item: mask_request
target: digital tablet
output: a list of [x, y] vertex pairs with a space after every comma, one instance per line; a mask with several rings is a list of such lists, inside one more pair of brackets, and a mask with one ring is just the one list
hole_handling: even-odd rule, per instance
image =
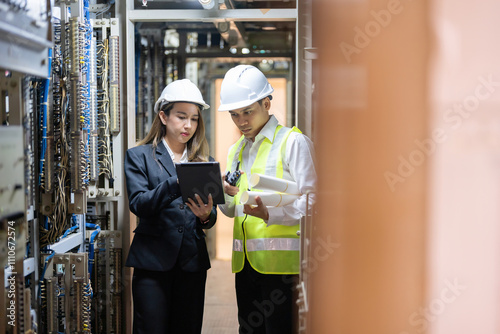
[[220, 169], [219, 162], [191, 162], [187, 163], [179, 163], [175, 164], [178, 179], [183, 201], [188, 202], [188, 198], [192, 198], [196, 202], [194, 195], [197, 194], [200, 196], [204, 203], [208, 203], [208, 195], [211, 194], [213, 199], [213, 204], [224, 204], [225, 202]]

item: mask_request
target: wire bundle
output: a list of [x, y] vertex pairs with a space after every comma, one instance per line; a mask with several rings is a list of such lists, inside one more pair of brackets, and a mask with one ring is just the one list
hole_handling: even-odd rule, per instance
[[113, 165], [111, 145], [110, 115], [109, 112], [109, 95], [108, 72], [108, 61], [109, 53], [108, 40], [104, 40], [98, 44], [98, 50], [97, 54], [98, 58], [97, 73], [100, 80], [100, 89], [98, 92], [98, 109], [99, 131], [99, 139], [98, 143], [99, 147], [99, 175], [104, 175], [111, 180], [113, 179]]

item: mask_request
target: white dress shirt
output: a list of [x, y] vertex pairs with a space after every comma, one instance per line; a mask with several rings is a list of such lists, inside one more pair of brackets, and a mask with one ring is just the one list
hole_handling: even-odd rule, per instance
[[[171, 150], [166, 141], [163, 137], [162, 140], [162, 141], [166, 148], [174, 164], [176, 163], [174, 160], [175, 156], [173, 151]], [[187, 148], [187, 144], [186, 146], [179, 162], [182, 163], [188, 162]]]
[[[269, 215], [269, 219], [265, 222], [269, 225], [274, 224], [289, 225], [293, 225], [297, 224], [299, 219], [306, 214], [306, 209], [307, 193], [311, 192], [309, 199], [309, 206], [314, 202], [314, 194], [317, 176], [314, 164], [314, 151], [312, 142], [308, 137], [300, 133], [295, 132], [291, 132], [286, 143], [286, 154], [283, 164], [283, 178], [296, 182], [299, 190], [302, 195], [292, 203], [284, 206], [274, 207], [268, 207]], [[260, 146], [265, 138], [273, 140], [278, 121], [273, 114], [270, 119], [256, 136], [254, 142], [244, 137], [245, 145], [242, 154], [242, 166], [246, 176], [249, 180], [251, 173], [251, 167], [255, 160]], [[226, 194], [226, 204], [218, 206], [227, 217], [235, 217], [235, 208], [233, 197]], [[235, 144], [228, 150], [230, 152]]]

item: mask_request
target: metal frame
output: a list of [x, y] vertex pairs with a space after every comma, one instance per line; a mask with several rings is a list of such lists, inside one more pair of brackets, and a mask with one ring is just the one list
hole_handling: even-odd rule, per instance
[[[21, 11], [15, 11], [9, 10], [9, 5], [2, 3], [0, 5], [0, 59], [2, 59], [2, 67], [9, 70], [45, 78], [49, 75], [47, 58], [48, 54], [48, 49], [52, 47], [51, 25], [42, 19], [37, 20]], [[50, 0], [46, 0], [45, 4], [48, 12], [51, 13], [52, 9]]]
[[189, 21], [202, 20], [205, 22], [218, 22], [227, 20], [236, 21], [296, 21], [297, 17], [297, 9], [269, 9], [267, 12], [259, 9], [225, 9], [221, 10], [218, 9], [214, 10], [128, 10], [128, 20], [135, 22], [151, 22], [180, 21]]
[[300, 14], [297, 19], [296, 38], [296, 74], [296, 98], [295, 103], [297, 107], [295, 116], [296, 124], [302, 132], [311, 138], [313, 129], [312, 120], [312, 97], [313, 93], [312, 64], [312, 60], [316, 58], [315, 48], [313, 48], [312, 37], [312, 0], [297, 0], [297, 7]]
[[[122, 123], [122, 130], [126, 131], [123, 135], [123, 150], [136, 145], [136, 129], [135, 102], [136, 98], [135, 85], [135, 40], [134, 25], [139, 22], [196, 21], [210, 22], [215, 24], [219, 22], [230, 21], [288, 21], [297, 23], [296, 36], [297, 45], [295, 52], [299, 54], [298, 47], [301, 30], [299, 28], [299, 5], [293, 9], [272, 9], [268, 10], [252, 9], [218, 9], [218, 5], [209, 10], [156, 10], [134, 9], [134, 0], [117, 1], [117, 15], [122, 16], [119, 22], [122, 22], [120, 44], [125, 47], [121, 52], [123, 61], [120, 65], [123, 73], [121, 85], [124, 93], [121, 103], [126, 109], [126, 114]], [[118, 217], [121, 224], [118, 228], [124, 228], [124, 241], [123, 255], [128, 252], [127, 242], [131, 242], [133, 225], [135, 221], [135, 216], [127, 213], [127, 201], [119, 201], [118, 213], [123, 217]], [[124, 322], [126, 333], [131, 333], [131, 315], [132, 303], [130, 289], [125, 289], [124, 304], [125, 311]], [[302, 71], [297, 57], [292, 57], [295, 62], [295, 78], [302, 81], [301, 76], [296, 74]], [[130, 272], [126, 270], [123, 282], [125, 286], [131, 283]], [[297, 83], [294, 94], [295, 98], [296, 110], [300, 109], [297, 100], [302, 98], [297, 94], [299, 86]], [[301, 121], [297, 125], [302, 126]], [[295, 117], [298, 123], [299, 118]]]
[[125, 26], [126, 46], [126, 53], [124, 58], [126, 61], [126, 95], [127, 99], [126, 103], [127, 109], [127, 148], [134, 144], [136, 139], [135, 126], [135, 78], [133, 74], [135, 73], [135, 52], [134, 48], [135, 44], [134, 24], [138, 22], [197, 21], [210, 22], [215, 23], [228, 20], [235, 21], [297, 21], [298, 13], [298, 9], [272, 9], [265, 11], [258, 9], [219, 9], [215, 8], [210, 10], [154, 10], [134, 9], [134, 1], [128, 0], [127, 2]]

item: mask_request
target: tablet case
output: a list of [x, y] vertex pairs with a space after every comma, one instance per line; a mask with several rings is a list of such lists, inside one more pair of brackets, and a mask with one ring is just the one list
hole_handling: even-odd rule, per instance
[[208, 194], [211, 192], [214, 204], [224, 204], [225, 202], [221, 176], [219, 162], [190, 162], [188, 163], [179, 163], [175, 164], [183, 201], [188, 202], [188, 198], [195, 200], [194, 194], [196, 193], [200, 196], [204, 203], [208, 203]]

